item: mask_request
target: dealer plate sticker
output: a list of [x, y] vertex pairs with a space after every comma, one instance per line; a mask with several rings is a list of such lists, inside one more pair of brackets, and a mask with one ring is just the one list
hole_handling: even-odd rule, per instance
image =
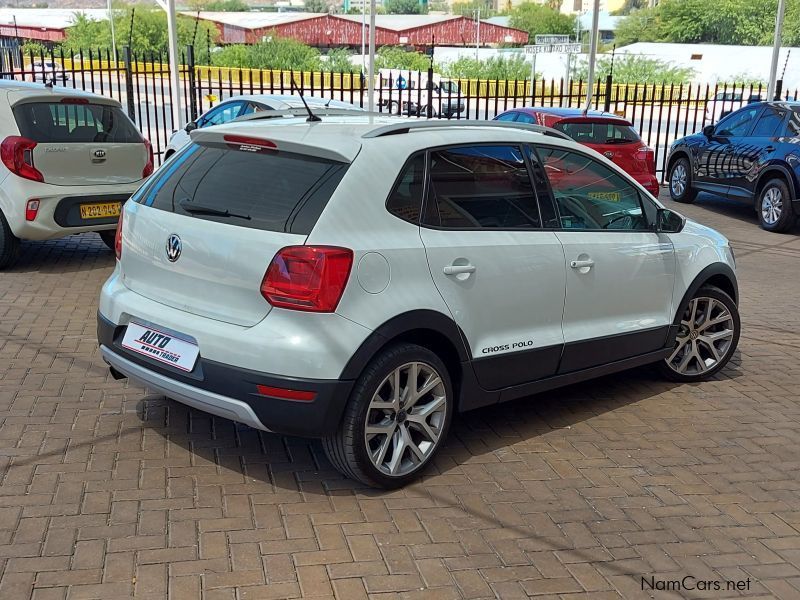
[[192, 371], [200, 351], [196, 344], [156, 328], [131, 322], [128, 326], [122, 341], [122, 346], [127, 349], [146, 356], [184, 371]]

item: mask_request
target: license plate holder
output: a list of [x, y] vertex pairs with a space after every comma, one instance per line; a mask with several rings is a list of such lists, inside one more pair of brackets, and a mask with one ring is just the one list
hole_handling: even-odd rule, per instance
[[118, 201], [113, 202], [95, 203], [83, 203], [79, 204], [80, 216], [83, 220], [93, 219], [108, 218], [119, 217], [122, 203]]
[[131, 321], [127, 327], [121, 343], [122, 347], [150, 358], [160, 363], [165, 364], [186, 372], [192, 372], [199, 355], [199, 346], [191, 338], [153, 326]]

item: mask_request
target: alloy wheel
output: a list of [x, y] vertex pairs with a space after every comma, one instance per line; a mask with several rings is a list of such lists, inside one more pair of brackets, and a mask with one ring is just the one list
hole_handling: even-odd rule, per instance
[[781, 190], [776, 187], [770, 187], [764, 194], [761, 205], [761, 212], [763, 221], [767, 224], [771, 226], [776, 224], [780, 218], [783, 210], [783, 200]]
[[444, 381], [435, 368], [424, 362], [409, 362], [394, 369], [378, 387], [368, 407], [364, 434], [367, 453], [373, 465], [383, 474], [399, 477], [417, 471], [432, 456], [441, 438], [446, 421], [448, 406]]
[[678, 374], [694, 376], [703, 374], [711, 370], [724, 359], [731, 348], [735, 332], [735, 326], [732, 314], [722, 302], [714, 298], [706, 297], [699, 297], [691, 300], [682, 318], [674, 350], [665, 363]]
[[681, 197], [684, 193], [686, 189], [687, 177], [687, 172], [685, 166], [679, 162], [673, 169], [670, 181], [671, 191], [675, 197]]

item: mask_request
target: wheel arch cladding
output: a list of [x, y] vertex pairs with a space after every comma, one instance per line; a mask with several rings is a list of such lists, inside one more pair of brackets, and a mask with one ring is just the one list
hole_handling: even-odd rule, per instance
[[715, 263], [704, 268], [694, 279], [684, 295], [674, 318], [674, 324], [679, 324], [682, 315], [689, 302], [696, 292], [704, 285], [711, 285], [720, 289], [730, 296], [738, 306], [738, 287], [735, 274], [729, 266], [723, 263]]
[[666, 170], [664, 174], [665, 180], [668, 180], [669, 174], [675, 162], [681, 158], [686, 158], [689, 163], [690, 175], [691, 173], [691, 159], [687, 151], [683, 149], [675, 150], [668, 159]]
[[357, 379], [369, 363], [377, 354], [390, 345], [401, 342], [417, 344], [433, 351], [445, 364], [448, 369], [454, 390], [454, 398], [459, 399], [463, 370], [470, 359], [471, 355], [464, 336], [457, 324], [448, 316], [432, 310], [415, 310], [394, 317], [379, 327], [364, 341], [345, 366], [340, 379]]
[[791, 196], [790, 200], [797, 198], [797, 187], [794, 174], [788, 169], [781, 165], [772, 165], [759, 175], [755, 189], [754, 199], [757, 203], [759, 196], [765, 185], [772, 179], [782, 179], [788, 188]]

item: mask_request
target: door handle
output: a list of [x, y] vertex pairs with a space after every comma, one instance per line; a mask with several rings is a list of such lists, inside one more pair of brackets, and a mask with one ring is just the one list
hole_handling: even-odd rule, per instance
[[769, 153], [775, 151], [775, 147], [770, 145], [764, 148], [764, 151]]
[[450, 265], [443, 267], [443, 273], [447, 275], [470, 274], [476, 272], [476, 266], [469, 264], [465, 265]]
[[589, 268], [594, 266], [595, 262], [591, 259], [584, 260], [574, 260], [570, 262], [570, 267], [576, 269], [585, 268]]

